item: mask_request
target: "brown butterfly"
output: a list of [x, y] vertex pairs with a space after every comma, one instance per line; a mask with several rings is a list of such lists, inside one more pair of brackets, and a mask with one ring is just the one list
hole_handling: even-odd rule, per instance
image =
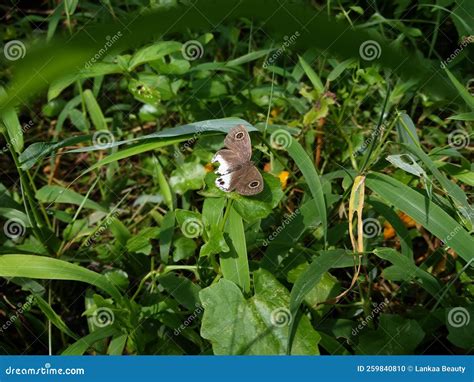
[[238, 125], [230, 130], [224, 141], [226, 148], [218, 151], [213, 157], [212, 162], [219, 162], [219, 168], [214, 172], [221, 176], [217, 178], [215, 183], [218, 188], [226, 192], [235, 191], [242, 195], [248, 196], [260, 193], [264, 187], [262, 175], [251, 161], [252, 150], [250, 137], [246, 129], [243, 125]]

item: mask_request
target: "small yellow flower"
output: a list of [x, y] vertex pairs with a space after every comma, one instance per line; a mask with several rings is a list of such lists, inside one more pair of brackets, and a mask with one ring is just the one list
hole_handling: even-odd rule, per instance
[[281, 173], [280, 171], [279, 177], [283, 191], [285, 189], [287, 185], [287, 181], [289, 176], [289, 172], [287, 171], [282, 171]]

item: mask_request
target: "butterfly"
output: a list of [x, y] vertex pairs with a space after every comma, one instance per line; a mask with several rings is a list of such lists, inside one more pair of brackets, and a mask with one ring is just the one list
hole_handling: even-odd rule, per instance
[[224, 141], [225, 149], [219, 150], [212, 159], [212, 163], [218, 162], [220, 167], [214, 172], [220, 176], [216, 179], [215, 183], [218, 188], [226, 192], [235, 191], [240, 194], [246, 196], [256, 195], [262, 191], [264, 187], [262, 176], [251, 160], [252, 150], [250, 137], [246, 129], [243, 125], [238, 125], [230, 130]]

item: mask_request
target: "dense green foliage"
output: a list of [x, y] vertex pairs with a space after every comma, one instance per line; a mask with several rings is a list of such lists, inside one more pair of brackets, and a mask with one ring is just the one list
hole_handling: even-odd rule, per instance
[[[4, 45], [0, 75], [0, 227], [0, 354], [472, 354], [474, 347], [474, 276], [472, 129], [474, 106], [472, 77], [473, 6], [469, 1], [445, 0], [437, 3], [400, 1], [253, 1], [215, 3], [211, 1], [87, 1], [67, 0], [3, 6], [1, 33]], [[254, 164], [263, 172], [264, 192], [252, 197], [220, 191], [214, 184], [216, 177], [211, 159], [222, 146], [226, 132], [241, 123], [251, 132]]]

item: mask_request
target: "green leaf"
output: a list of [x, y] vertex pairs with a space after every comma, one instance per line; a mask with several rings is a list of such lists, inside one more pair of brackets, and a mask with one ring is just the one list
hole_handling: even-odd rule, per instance
[[224, 278], [234, 282], [236, 284], [247, 294], [250, 290], [250, 277], [245, 234], [242, 218], [234, 208], [229, 203], [227, 207], [231, 209], [228, 213], [228, 219], [224, 230], [227, 243], [230, 249], [228, 253], [222, 253], [220, 256], [220, 262], [221, 268]]
[[173, 296], [180, 304], [191, 311], [193, 311], [200, 306], [199, 292], [202, 291], [200, 287], [187, 278], [172, 272], [164, 274], [157, 278], [159, 282], [167, 292]]
[[449, 333], [447, 338], [450, 342], [459, 347], [465, 349], [471, 349], [474, 342], [474, 304], [469, 304], [465, 306], [450, 307], [446, 309], [446, 326], [448, 329]]
[[169, 255], [171, 247], [174, 232], [175, 222], [175, 215], [174, 211], [168, 211], [165, 215], [161, 223], [160, 230], [160, 255], [161, 261], [165, 264], [167, 264], [169, 260]]
[[414, 190], [400, 182], [386, 175], [382, 174], [371, 173], [366, 176], [366, 186], [386, 200], [397, 208], [401, 210], [451, 247], [467, 262], [471, 261], [474, 257], [472, 250], [474, 246], [474, 241], [465, 229], [448, 214], [426, 196]]
[[71, 146], [90, 140], [91, 136], [80, 136], [68, 138], [60, 142], [56, 143], [36, 142], [30, 145], [19, 155], [19, 159], [21, 166], [22, 170], [27, 170], [33, 167], [37, 163], [48, 155], [56, 151], [61, 148], [68, 146]]
[[[264, 190], [260, 193], [254, 196], [249, 197], [247, 196], [243, 196], [235, 192], [232, 193], [228, 196], [234, 200], [233, 205], [235, 209], [242, 217], [245, 221], [250, 222], [265, 218], [269, 215], [282, 199], [284, 194], [281, 188], [281, 184], [279, 179], [272, 175], [265, 173], [263, 174], [264, 184]], [[210, 178], [215, 179], [211, 174]]]
[[95, 286], [101, 289], [117, 300], [121, 300], [121, 295], [114, 285], [109, 282], [105, 276], [68, 262], [47, 257], [31, 255], [8, 254], [10, 255], [0, 255], [0, 276], [5, 277], [22, 277], [38, 279], [71, 280], [84, 282]]
[[200, 162], [197, 158], [194, 162], [186, 162], [179, 166], [174, 170], [172, 172], [169, 180], [169, 184], [173, 191], [181, 195], [190, 190], [197, 190], [202, 188], [204, 184], [204, 177], [206, 176], [206, 172], [204, 166]]
[[303, 57], [299, 56], [299, 62], [303, 69], [306, 74], [310, 80], [313, 86], [317, 91], [319, 95], [323, 94], [324, 92], [324, 86], [321, 80], [317, 74], [312, 68], [306, 61]]
[[[11, 143], [15, 152], [19, 153], [22, 151], [24, 142], [23, 137], [23, 130], [17, 115], [16, 111], [11, 107], [5, 109], [1, 115], [2, 121], [6, 128], [8, 134], [9, 140]], [[6, 96], [6, 92], [2, 86], [0, 86], [0, 97]]]
[[474, 112], [470, 112], [466, 113], [463, 113], [451, 116], [447, 118], [451, 120], [470, 121], [474, 121]]
[[292, 348], [295, 333], [298, 323], [298, 311], [304, 299], [321, 280], [324, 274], [330, 270], [341, 258], [348, 257], [344, 252], [337, 255], [331, 252], [323, 253], [313, 261], [299, 277], [296, 281], [291, 291], [289, 306], [291, 315], [294, 319], [290, 322], [290, 330], [287, 345], [287, 350]]
[[248, 63], [249, 62], [254, 61], [268, 54], [271, 50], [267, 49], [263, 50], [260, 50], [251, 52], [232, 60], [226, 62], [225, 66], [237, 66]]
[[201, 247], [200, 256], [208, 256], [218, 254], [222, 252], [229, 252], [229, 247], [226, 242], [224, 237], [224, 233], [221, 227], [221, 223], [223, 212], [226, 202], [226, 198], [223, 197], [219, 198], [205, 198], [202, 211], [202, 220], [207, 234], [207, 238], [205, 238], [205, 244]]
[[83, 203], [83, 207], [100, 211], [107, 212], [107, 209], [103, 207], [97, 203], [88, 199], [81, 195], [71, 189], [64, 188], [60, 186], [44, 186], [36, 192], [36, 198], [40, 201], [46, 203], [62, 203], [78, 205], [79, 206]]
[[150, 240], [153, 239], [157, 239], [160, 235], [160, 228], [156, 227], [147, 227], [142, 230], [128, 239], [126, 243], [126, 247], [129, 252], [142, 253], [145, 255], [149, 255], [151, 253], [152, 247]]
[[114, 336], [110, 342], [107, 352], [108, 355], [122, 355], [128, 338], [128, 334], [119, 334]]
[[187, 259], [193, 256], [197, 248], [196, 242], [192, 239], [185, 237], [181, 237], [173, 241], [173, 246], [174, 250], [173, 255], [173, 261], [176, 262]]
[[434, 297], [438, 299], [443, 287], [434, 276], [416, 266], [413, 260], [401, 255], [396, 250], [389, 248], [378, 248], [374, 250], [374, 254], [380, 258], [388, 261], [393, 264], [392, 272], [402, 275], [402, 281], [407, 281], [414, 280]]
[[[200, 292], [200, 296], [204, 309], [201, 330], [201, 336], [211, 341], [215, 355], [233, 355], [237, 354], [252, 355], [270, 355], [285, 354], [287, 339], [289, 330], [288, 323], [291, 318], [288, 311], [289, 293], [271, 274], [263, 270], [259, 270], [254, 273], [255, 295], [246, 300], [239, 287], [229, 280], [223, 279]], [[305, 315], [300, 321], [296, 332], [295, 341], [292, 348], [292, 354], [319, 354], [317, 345], [320, 338], [319, 334], [312, 328], [308, 319]]]
[[147, 47], [145, 47], [137, 51], [133, 56], [130, 61], [128, 70], [131, 71], [140, 65], [153, 61], [157, 60], [163, 57], [172, 53], [177, 52], [181, 50], [182, 44], [178, 42], [172, 41], [162, 41]]
[[376, 354], [379, 355], [392, 355], [413, 354], [416, 348], [422, 341], [426, 334], [416, 320], [406, 319], [396, 315], [386, 314], [381, 314], [378, 328], [375, 331], [367, 328], [360, 334], [359, 342], [355, 348], [357, 354], [370, 355]]
[[416, 128], [411, 118], [405, 113], [401, 113], [398, 120], [396, 126], [399, 136], [401, 142], [407, 144], [405, 145], [420, 147], [420, 142], [416, 130]]
[[119, 335], [120, 331], [115, 327], [110, 325], [105, 327], [98, 329], [86, 336], [80, 339], [68, 347], [61, 355], [66, 356], [75, 356], [82, 355], [97, 342], [110, 337], [114, 336]]
[[327, 81], [333, 81], [337, 79], [345, 70], [357, 62], [356, 60], [352, 59], [347, 59], [337, 65], [329, 74], [327, 78]]
[[98, 131], [103, 130], [108, 130], [105, 118], [99, 105], [96, 100], [94, 95], [90, 89], [86, 89], [83, 93], [83, 96], [89, 116], [94, 126]]
[[39, 295], [35, 293], [34, 298], [37, 304], [41, 310], [51, 322], [55, 326], [62, 332], [66, 334], [76, 340], [78, 340], [78, 336], [73, 332], [69, 328], [62, 319], [44, 299]]
[[311, 160], [300, 144], [295, 139], [291, 138], [291, 142], [288, 148], [287, 147], [288, 152], [295, 162], [302, 173], [314, 199], [317, 212], [319, 216], [323, 227], [325, 240], [327, 240], [327, 231], [328, 225], [327, 220], [326, 203], [320, 178]]
[[447, 68], [444, 68], [444, 69], [448, 75], [448, 77], [457, 90], [459, 94], [470, 108], [470, 109], [474, 109], [474, 98], [467, 90], [457, 79]]

